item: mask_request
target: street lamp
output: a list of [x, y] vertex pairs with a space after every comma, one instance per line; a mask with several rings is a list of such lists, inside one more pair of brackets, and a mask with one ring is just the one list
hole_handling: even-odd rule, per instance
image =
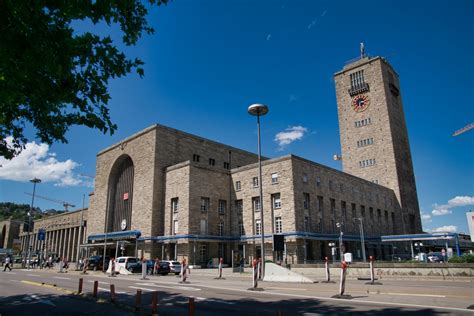
[[331, 242], [329, 243], [328, 244], [328, 245], [331, 249], [332, 260], [333, 262], [336, 261], [336, 243]]
[[421, 248], [423, 245], [423, 243], [421, 242], [415, 242], [414, 244], [417, 249], [418, 255], [418, 260], [421, 261], [420, 258], [421, 260], [420, 256]]
[[343, 223], [339, 223], [340, 222], [336, 223], [336, 225], [339, 229], [340, 232], [339, 237], [339, 243], [340, 255], [341, 263], [343, 260], [343, 255], [345, 250], [342, 242], [342, 238], [343, 234], [342, 229]]
[[30, 236], [31, 230], [31, 220], [33, 209], [35, 193], [36, 183], [41, 183], [41, 179], [35, 178], [30, 180], [33, 184], [33, 190], [31, 206], [30, 211], [27, 213], [28, 217], [28, 227], [27, 244], [28, 262], [27, 266], [28, 270], [30, 268], [31, 258]]
[[361, 217], [357, 218], [356, 219], [360, 221], [359, 227], [360, 229], [360, 235], [362, 251], [363, 262], [366, 262], [365, 244], [364, 236], [363, 225], [363, 218]]
[[261, 247], [262, 269], [262, 280], [265, 274], [265, 260], [264, 237], [264, 229], [263, 194], [263, 189], [262, 176], [261, 155], [261, 151], [260, 128], [260, 116], [266, 115], [269, 110], [267, 106], [262, 104], [253, 104], [248, 107], [248, 112], [250, 115], [257, 116], [258, 140], [258, 154], [259, 176], [259, 182], [260, 200], [261, 222]]

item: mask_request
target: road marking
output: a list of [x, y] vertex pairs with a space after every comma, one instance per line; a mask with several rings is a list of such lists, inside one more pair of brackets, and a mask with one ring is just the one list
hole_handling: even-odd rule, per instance
[[71, 280], [71, 278], [61, 277], [52, 277], [56, 279]]
[[193, 287], [179, 286], [173, 286], [159, 285], [151, 283], [134, 283], [137, 285], [154, 286], [152, 287], [165, 288], [178, 290], [191, 291], [200, 291], [201, 289]]
[[[100, 283], [106, 284], [110, 285], [110, 283], [102, 281], [97, 281]], [[90, 280], [88, 280], [89, 283], [93, 283], [96, 281]]]
[[[380, 294], [388, 295], [405, 296], [412, 296], [427, 297], [431, 297], [446, 298], [446, 296], [445, 295], [441, 295], [423, 294], [418, 294], [400, 293], [382, 292]], [[375, 292], [371, 292], [368, 294], [378, 294]]]
[[[110, 289], [99, 287], [98, 288], [98, 289], [103, 291], [110, 292]], [[119, 291], [115, 291], [116, 294], [125, 294], [128, 292]]]
[[15, 272], [10, 272], [4, 271], [4, 273], [11, 274], [18, 274]]
[[41, 277], [39, 276], [41, 275], [31, 274], [27, 274], [27, 276]]
[[139, 287], [129, 286], [129, 288], [142, 290], [152, 292], [156, 291], [153, 289]]

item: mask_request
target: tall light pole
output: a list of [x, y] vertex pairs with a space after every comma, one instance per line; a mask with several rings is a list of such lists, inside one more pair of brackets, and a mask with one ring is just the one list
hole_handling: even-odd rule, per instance
[[366, 262], [365, 244], [364, 236], [363, 225], [363, 218], [362, 217], [356, 218], [356, 219], [360, 221], [360, 226], [359, 224], [360, 231], [360, 235], [362, 251], [363, 262]]
[[84, 225], [83, 217], [85, 205], [85, 194], [83, 194], [82, 205], [81, 215], [80, 224], [78, 235], [78, 240], [76, 258], [76, 262], [79, 262], [79, 260], [82, 256], [82, 252], [80, 248], [80, 247], [82, 240], [81, 236], [82, 236], [84, 228], [83, 229]]
[[339, 237], [339, 242], [340, 256], [340, 260], [341, 262], [344, 261], [344, 257], [343, 257], [345, 249], [344, 248], [342, 240], [343, 234], [342, 228], [343, 224], [339, 222], [335, 224], [338, 227], [340, 232]]
[[31, 258], [30, 237], [31, 229], [31, 224], [32, 226], [31, 220], [33, 209], [35, 194], [36, 183], [41, 183], [41, 180], [37, 178], [35, 178], [30, 180], [33, 184], [33, 190], [31, 206], [30, 210], [28, 213], [28, 228], [27, 243], [28, 263], [27, 265], [28, 269], [30, 268]]
[[259, 176], [259, 182], [260, 200], [261, 222], [261, 247], [262, 269], [262, 280], [265, 274], [265, 259], [264, 236], [264, 220], [263, 197], [263, 186], [262, 177], [261, 154], [261, 148], [260, 125], [260, 116], [266, 115], [269, 110], [267, 106], [262, 104], [253, 104], [248, 107], [248, 112], [250, 115], [257, 116], [258, 140], [258, 154]]

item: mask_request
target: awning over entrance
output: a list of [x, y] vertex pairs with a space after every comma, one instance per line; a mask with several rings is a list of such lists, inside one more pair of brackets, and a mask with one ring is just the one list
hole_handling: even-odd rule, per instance
[[141, 232], [138, 230], [128, 230], [130, 231], [113, 232], [105, 234], [105, 233], [89, 235], [88, 237], [88, 241], [90, 242], [94, 241], [104, 241], [105, 239], [110, 240], [116, 240], [133, 239], [137, 239], [141, 236]]
[[455, 233], [432, 233], [430, 234], [421, 234], [399, 235], [393, 235], [381, 236], [382, 243], [383, 242], [408, 241], [434, 240], [447, 239], [453, 239], [453, 238], [457, 239], [458, 235]]

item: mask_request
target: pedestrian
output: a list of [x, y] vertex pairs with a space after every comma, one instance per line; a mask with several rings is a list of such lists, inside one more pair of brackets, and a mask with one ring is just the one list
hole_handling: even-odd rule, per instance
[[53, 266], [53, 260], [52, 256], [49, 256], [48, 261], [48, 265], [47, 263], [48, 269], [51, 269]]
[[68, 271], [69, 265], [69, 263], [66, 257], [63, 259], [63, 268], [65, 273], [69, 272]]
[[157, 258], [155, 258], [153, 272], [154, 275], [157, 275], [159, 272], [159, 268], [160, 260]]
[[240, 262], [240, 273], [243, 273], [244, 265], [244, 259], [245, 258], [241, 257]]
[[110, 261], [111, 272], [110, 273], [110, 277], [114, 277], [116, 276], [115, 273], [115, 259], [113, 256]]
[[82, 274], [87, 274], [88, 262], [88, 260], [85, 256], [83, 259], [83, 267]]
[[13, 269], [10, 267], [11, 259], [8, 255], [5, 259], [5, 266], [3, 271], [5, 272], [8, 267], [9, 271], [10, 271]]

